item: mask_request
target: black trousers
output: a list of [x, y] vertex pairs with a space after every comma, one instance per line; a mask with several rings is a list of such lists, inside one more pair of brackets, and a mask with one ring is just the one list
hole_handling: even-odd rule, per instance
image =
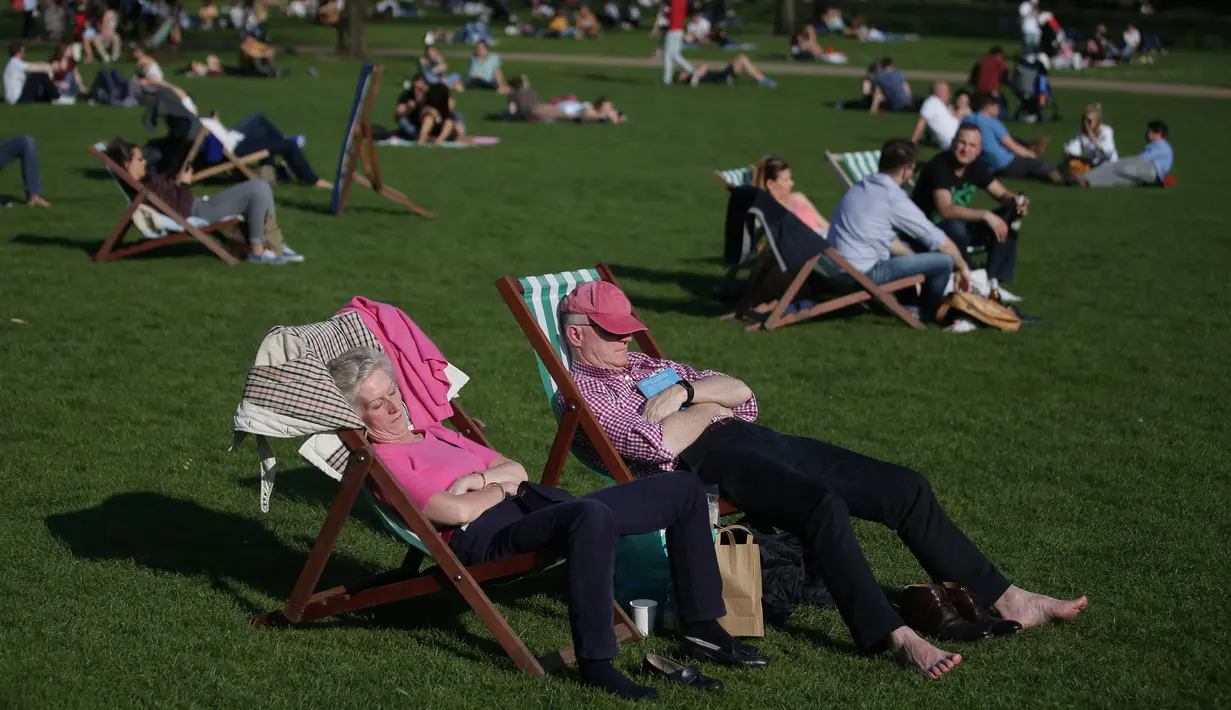
[[45, 73], [28, 73], [17, 103], [37, 103], [50, 102], [59, 98], [59, 92], [50, 76]]
[[712, 620], [725, 616], [721, 580], [714, 551], [704, 489], [696, 474], [676, 471], [606, 488], [575, 500], [562, 490], [538, 486], [545, 496], [561, 502], [527, 514], [514, 499], [489, 509], [463, 531], [456, 531], [449, 543], [464, 564], [471, 565], [529, 551], [548, 550], [568, 559], [569, 576], [568, 607], [576, 657], [587, 660], [606, 660], [619, 654], [612, 622], [614, 564], [617, 538], [666, 529], [666, 539], [679, 619], [684, 622]]
[[[981, 245], [987, 248], [987, 270], [989, 276], [1005, 283], [1013, 282], [1019, 235], [1011, 229], [1007, 239], [1003, 243], [997, 240], [993, 231], [985, 222], [969, 222], [957, 220], [945, 220], [936, 225], [954, 242], [970, 266], [972, 257], [967, 248], [972, 245]], [[1006, 205], [997, 209], [994, 213], [1010, 225], [1016, 218], [1017, 210], [1015, 205]]]
[[815, 439], [780, 434], [757, 424], [737, 420], [706, 432], [680, 455], [680, 466], [696, 472], [704, 483], [719, 486], [721, 494], [753, 517], [797, 535], [805, 547], [805, 562], [809, 572], [822, 575], [856, 643], [863, 649], [872, 649], [904, 623], [875, 580], [852, 529], [851, 516], [881, 523], [894, 530], [935, 582], [954, 581], [967, 585], [988, 604], [998, 599], [1010, 584], [945, 514], [925, 477], [905, 467], [883, 462]]
[[243, 118], [233, 129], [244, 134], [244, 138], [236, 147], [236, 155], [240, 156], [247, 155], [260, 150], [270, 150], [271, 162], [273, 157], [281, 157], [285, 160], [290, 171], [300, 183], [311, 185], [318, 181], [319, 177], [313, 170], [297, 141], [293, 138], [285, 137], [273, 122], [262, 113], [255, 113]]

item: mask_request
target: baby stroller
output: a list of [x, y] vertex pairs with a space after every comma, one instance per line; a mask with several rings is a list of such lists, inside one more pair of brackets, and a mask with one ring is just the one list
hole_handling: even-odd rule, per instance
[[1048, 76], [1048, 61], [1046, 55], [1024, 55], [1018, 63], [1010, 85], [1019, 102], [1013, 118], [1031, 123], [1036, 122], [1047, 123], [1046, 109], [1050, 104], [1053, 122], [1061, 120], [1058, 105], [1052, 92]]

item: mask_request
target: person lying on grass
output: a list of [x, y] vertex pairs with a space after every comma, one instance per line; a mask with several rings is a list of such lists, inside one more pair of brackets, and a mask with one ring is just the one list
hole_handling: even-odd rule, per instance
[[264, 113], [252, 113], [240, 120], [231, 130], [222, 125], [218, 112], [214, 112], [210, 117], [201, 118], [202, 125], [231, 152], [238, 156], [245, 156], [263, 150], [269, 150], [269, 156], [261, 164], [275, 166], [279, 157], [284, 163], [287, 170], [300, 185], [332, 190], [333, 184], [322, 178], [314, 171], [302, 149], [303, 135], [286, 136]]
[[523, 466], [436, 423], [419, 428], [410, 421], [389, 357], [374, 348], [356, 347], [327, 363], [332, 379], [364, 423], [375, 451], [412, 501], [440, 530], [441, 535], [463, 564], [473, 565], [527, 552], [547, 551], [568, 559], [568, 607], [571, 631], [582, 683], [630, 700], [656, 698], [656, 689], [639, 685], [611, 666], [619, 650], [612, 623], [614, 562], [618, 537], [666, 530], [683, 652], [737, 667], [765, 667], [769, 661], [756, 650], [737, 642], [715, 621], [725, 614], [721, 580], [714, 551], [704, 489], [695, 475], [679, 472], [606, 488], [577, 499], [561, 489], [529, 483]]
[[[634, 333], [646, 330], [622, 290], [607, 281], [580, 284], [560, 305], [561, 333], [571, 352], [571, 377], [617, 451], [641, 482], [682, 470], [690, 471], [751, 517], [796, 535], [803, 544], [805, 564], [822, 575], [857, 645], [865, 651], [889, 648], [900, 661], [934, 679], [954, 670], [963, 657], [931, 645], [906, 624], [875, 579], [850, 522], [851, 516], [880, 523], [894, 531], [936, 583], [955, 582], [986, 602], [1017, 630], [1075, 618], [1087, 606], [1087, 598], [1063, 601], [1032, 593], [1011, 584], [945, 512], [927, 479], [920, 473], [805, 436], [789, 436], [755, 423], [759, 412], [757, 397], [743, 381], [713, 370], [698, 371], [686, 365], [628, 350]], [[938, 599], [927, 611], [912, 618], [943, 640], [946, 630], [936, 621], [957, 614]], [[598, 458], [590, 440], [579, 430], [577, 443]], [[642, 389], [657, 383], [671, 383], [648, 398]], [[979, 604], [987, 630], [996, 623]]]
[[801, 219], [808, 227], [822, 234], [829, 230], [829, 223], [819, 212], [806, 195], [793, 189], [795, 185], [790, 167], [787, 161], [779, 157], [770, 155], [762, 158], [755, 165], [753, 171], [753, 185], [768, 192], [777, 201]]
[[721, 84], [732, 85], [738, 76], [746, 74], [754, 79], [762, 86], [769, 88], [776, 86], [776, 82], [766, 77], [745, 54], [739, 54], [721, 71], [711, 71], [708, 64], [699, 64], [692, 73], [681, 71], [676, 76], [676, 84], [687, 84], [695, 87], [701, 84]]
[[531, 89], [528, 77], [521, 75], [510, 80], [509, 84], [511, 89], [507, 114], [510, 119], [532, 121], [573, 121], [585, 123], [600, 122], [620, 123], [626, 120], [626, 116], [615, 108], [612, 102], [602, 95], [592, 102], [579, 101], [573, 96], [557, 99], [548, 104], [540, 103], [536, 93]]
[[248, 244], [247, 261], [268, 264], [280, 264], [304, 260], [284, 242], [276, 220], [275, 205], [271, 187], [267, 181], [257, 179], [245, 181], [205, 200], [195, 197], [187, 183], [191, 177], [191, 171], [187, 170], [173, 178], [149, 170], [141, 148], [117, 136], [106, 148], [106, 156], [117, 163], [134, 179], [183, 217], [197, 217], [213, 224], [234, 215], [243, 215]]

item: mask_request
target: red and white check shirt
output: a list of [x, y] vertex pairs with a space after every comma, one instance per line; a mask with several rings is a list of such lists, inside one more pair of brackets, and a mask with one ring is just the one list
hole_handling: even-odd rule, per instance
[[[679, 453], [668, 449], [663, 445], [663, 428], [661, 422], [650, 422], [641, 415], [647, 399], [637, 387], [637, 382], [667, 368], [674, 370], [680, 378], [691, 382], [711, 376], [723, 376], [713, 369], [699, 372], [686, 365], [663, 359], [654, 358], [640, 352], [629, 352], [629, 366], [624, 369], [601, 369], [575, 360], [572, 365], [571, 374], [583, 397], [619, 454], [636, 477], [675, 470]], [[758, 410], [755, 395], [731, 411], [735, 416], [750, 422], [757, 418]], [[579, 427], [575, 444], [581, 448], [580, 452], [592, 465], [599, 462], [597, 452]], [[727, 417], [719, 415], [714, 422]]]

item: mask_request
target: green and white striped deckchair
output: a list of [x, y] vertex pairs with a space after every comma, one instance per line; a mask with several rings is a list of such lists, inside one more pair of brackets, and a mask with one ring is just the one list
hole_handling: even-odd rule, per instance
[[845, 182], [848, 188], [853, 186], [857, 182], [870, 175], [877, 172], [880, 155], [880, 150], [871, 150], [836, 154], [826, 151], [825, 156], [831, 166]]
[[749, 185], [753, 184], [753, 170], [752, 166], [746, 166], [729, 170], [716, 170], [712, 173], [715, 179], [724, 189]]
[[[233, 236], [237, 236], [242, 217], [232, 216], [213, 224], [198, 218], [182, 216], [161, 199], [149, 191], [122, 167], [107, 157], [105, 144], [97, 143], [88, 149], [104, 166], [129, 204], [120, 222], [108, 237], [93, 258], [94, 261], [109, 261], [189, 239], [196, 239], [227, 264], [235, 264], [239, 260], [209, 234], [225, 230], [232, 230]], [[141, 241], [122, 247], [123, 237], [134, 226], [145, 238]]]
[[[569, 352], [559, 324], [559, 308], [561, 301], [579, 285], [590, 281], [603, 280], [619, 285], [607, 265], [601, 263], [593, 268], [518, 278], [506, 276], [497, 282], [497, 287], [535, 352], [543, 388], [560, 423], [544, 470], [543, 484], [556, 486], [570, 451], [588, 468], [617, 483], [631, 482], [634, 477], [589, 408], [569, 373]], [[653, 357], [662, 358], [663, 354], [648, 331], [635, 333], [634, 338], [641, 351]], [[579, 427], [585, 433], [593, 450], [574, 445]]]

